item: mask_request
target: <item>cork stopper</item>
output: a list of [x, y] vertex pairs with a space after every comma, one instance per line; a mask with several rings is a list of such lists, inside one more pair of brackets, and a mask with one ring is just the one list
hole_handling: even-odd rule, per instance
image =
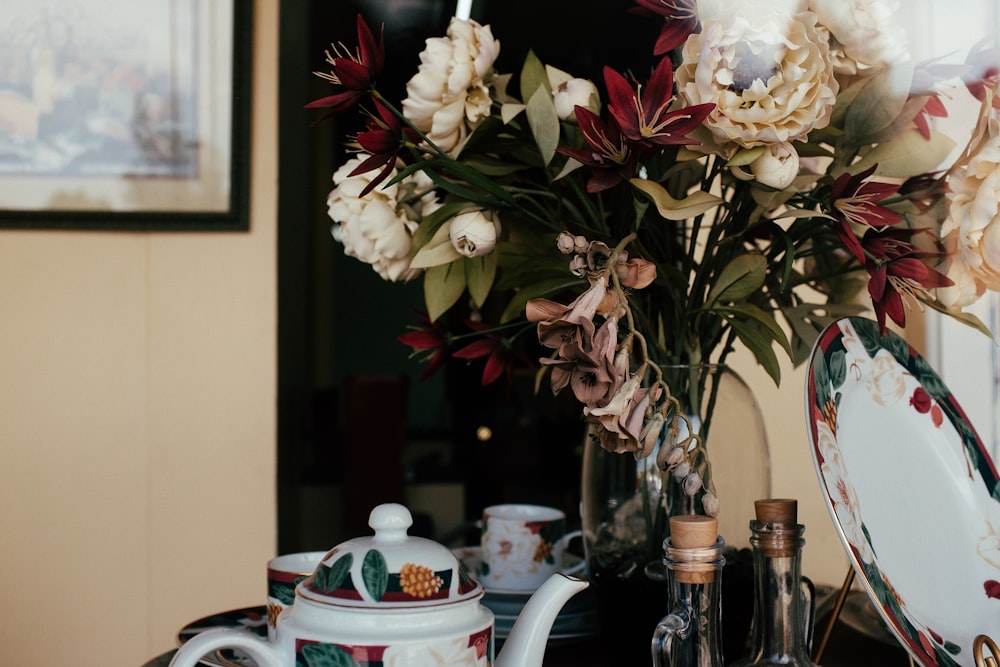
[[754, 502], [756, 517], [757, 521], [763, 523], [789, 523], [793, 524], [797, 523], [797, 500], [793, 499], [761, 499]]
[[704, 548], [713, 546], [716, 542], [718, 534], [718, 520], [714, 517], [699, 515], [682, 515], [669, 517], [671, 542], [674, 547], [683, 549]]
[[797, 499], [761, 499], [754, 502], [757, 522], [762, 526], [769, 525], [766, 534], [760, 533], [759, 545], [765, 557], [774, 558], [791, 557], [795, 555], [800, 544], [797, 522]]
[[[718, 537], [718, 522], [717, 518], [701, 515], [682, 515], [670, 517], [670, 543], [673, 549], [703, 549], [715, 547]], [[715, 566], [704, 561], [694, 560], [690, 562], [675, 563], [673, 567], [676, 580], [685, 583], [700, 584], [712, 582], [715, 578]]]

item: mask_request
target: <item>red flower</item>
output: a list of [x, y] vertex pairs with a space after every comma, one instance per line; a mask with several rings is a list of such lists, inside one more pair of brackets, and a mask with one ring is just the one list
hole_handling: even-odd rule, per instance
[[558, 148], [557, 152], [573, 158], [594, 170], [586, 186], [587, 191], [591, 193], [599, 192], [613, 187], [625, 179], [631, 178], [635, 172], [635, 158], [615, 119], [610, 117], [606, 124], [600, 117], [584, 107], [575, 106], [575, 115], [583, 137], [589, 148], [580, 149], [565, 147]]
[[377, 44], [370, 29], [359, 13], [357, 21], [358, 49], [353, 55], [343, 44], [333, 46], [333, 56], [327, 50], [327, 62], [332, 66], [329, 74], [317, 73], [334, 85], [342, 87], [342, 91], [309, 103], [305, 108], [327, 108], [331, 111], [324, 117], [354, 108], [372, 89], [376, 79], [382, 72], [385, 55], [383, 29], [380, 33]]
[[644, 88], [641, 84], [634, 90], [626, 78], [610, 67], [604, 67], [604, 77], [609, 99], [608, 109], [627, 138], [646, 146], [653, 144], [658, 146], [696, 144], [700, 142], [685, 135], [697, 128], [715, 107], [712, 103], [670, 110], [673, 100], [673, 66], [668, 58], [662, 58]]
[[382, 171], [359, 193], [358, 197], [362, 198], [388, 177], [395, 166], [397, 157], [406, 149], [406, 142], [415, 143], [419, 140], [417, 134], [412, 128], [406, 127], [398, 117], [378, 101], [374, 101], [379, 117], [372, 116], [369, 120], [367, 130], [356, 135], [358, 144], [371, 155], [348, 175], [354, 176], [382, 167]]
[[[487, 357], [482, 376], [481, 382], [483, 386], [489, 385], [505, 375], [510, 378], [514, 367], [518, 361], [531, 364], [530, 360], [524, 354], [514, 350], [509, 339], [500, 336], [494, 333], [485, 333], [483, 337], [452, 353], [452, 357], [469, 360]], [[487, 325], [475, 322], [467, 322], [468, 326], [478, 331], [484, 331], [488, 329]]]
[[854, 175], [847, 172], [840, 175], [835, 181], [831, 191], [830, 200], [831, 215], [835, 218], [835, 230], [848, 250], [863, 264], [867, 261], [860, 241], [852, 229], [851, 224], [864, 225], [875, 229], [897, 224], [901, 218], [899, 214], [876, 203], [899, 191], [900, 185], [868, 180], [878, 166], [876, 164], [866, 170]]
[[449, 335], [441, 321], [431, 322], [427, 313], [419, 313], [421, 327], [397, 337], [399, 341], [413, 348], [415, 353], [420, 350], [435, 350], [428, 357], [428, 364], [420, 377], [421, 381], [426, 380], [443, 365], [448, 356]]
[[653, 55], [662, 55], [682, 45], [690, 35], [698, 29], [699, 24], [696, 11], [697, 0], [636, 0], [636, 4], [645, 11], [647, 15], [651, 14], [663, 17], [665, 21], [654, 48]]
[[917, 249], [908, 239], [922, 230], [896, 229], [877, 230], [869, 229], [859, 243], [863, 247], [864, 265], [870, 276], [868, 289], [880, 328], [884, 332], [887, 316], [900, 326], [905, 326], [905, 312], [902, 295], [910, 295], [930, 289], [952, 285], [953, 281], [926, 264], [925, 260], [941, 257], [942, 253]]

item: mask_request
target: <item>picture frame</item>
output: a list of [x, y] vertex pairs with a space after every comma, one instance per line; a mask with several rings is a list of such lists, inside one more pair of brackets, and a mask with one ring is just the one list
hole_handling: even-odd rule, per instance
[[248, 231], [250, 92], [252, 24], [251, 0], [101, 0], [34, 0], [8, 8], [0, 25], [0, 228], [180, 231]]

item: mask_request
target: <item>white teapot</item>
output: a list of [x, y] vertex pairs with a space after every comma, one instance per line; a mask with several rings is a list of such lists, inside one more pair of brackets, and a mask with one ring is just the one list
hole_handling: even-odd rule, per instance
[[369, 521], [375, 536], [348, 540], [327, 553], [312, 575], [297, 585], [294, 603], [280, 613], [273, 642], [246, 631], [234, 629], [207, 630], [182, 645], [169, 667], [196, 667], [202, 657], [224, 648], [242, 650], [261, 667], [327, 666], [362, 667], [373, 661], [388, 667], [466, 667], [541, 667], [548, 634], [563, 604], [590, 584], [586, 581], [557, 572], [530, 597], [494, 662], [494, 614], [479, 602], [485, 592], [448, 548], [430, 540], [406, 535], [413, 519], [405, 506], [385, 503], [372, 510]]

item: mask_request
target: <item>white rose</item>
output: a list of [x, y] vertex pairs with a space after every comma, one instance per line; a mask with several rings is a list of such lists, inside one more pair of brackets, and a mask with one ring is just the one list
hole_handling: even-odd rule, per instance
[[349, 175], [368, 156], [362, 155], [350, 159], [333, 174], [334, 187], [327, 199], [328, 215], [337, 224], [334, 229], [335, 235], [343, 243], [345, 254], [370, 264], [379, 275], [389, 281], [407, 281], [419, 275], [420, 270], [409, 268], [413, 249], [412, 237], [421, 219], [441, 206], [434, 193], [430, 179], [420, 171], [395, 184], [378, 186], [362, 198], [359, 194], [379, 172], [375, 170], [353, 176]]
[[453, 18], [444, 37], [426, 39], [426, 48], [420, 55], [421, 64], [416, 75], [406, 84], [407, 98], [402, 101], [403, 115], [422, 131], [441, 149], [456, 155], [469, 132], [490, 114], [491, 100], [489, 87], [494, 75], [493, 64], [499, 54], [500, 42], [494, 39], [488, 26], [482, 26], [474, 21]]
[[986, 122], [981, 139], [967, 159], [956, 165], [948, 175], [948, 214], [941, 231], [946, 247], [952, 254], [947, 264], [946, 274], [957, 284], [953, 287], [938, 290], [938, 295], [946, 305], [963, 306], [971, 304], [987, 290], [1000, 290], [1000, 121], [992, 117]]
[[485, 255], [491, 252], [495, 247], [500, 230], [500, 222], [496, 213], [491, 210], [473, 210], [461, 212], [450, 221], [450, 236], [451, 242], [456, 251], [467, 257], [473, 257]]
[[907, 391], [903, 369], [888, 350], [883, 349], [878, 351], [872, 360], [866, 387], [870, 395], [875, 402], [883, 406], [889, 407], [896, 404], [906, 395]]
[[575, 119], [575, 106], [584, 107], [597, 114], [600, 110], [599, 94], [595, 84], [590, 80], [579, 78], [573, 78], [569, 80], [553, 86], [552, 94], [556, 112], [560, 119], [565, 120]]
[[682, 62], [675, 73], [679, 92], [686, 106], [712, 102], [717, 106], [703, 123], [720, 143], [732, 142], [745, 147], [775, 144], [802, 139], [813, 129], [825, 127], [829, 122], [839, 86], [834, 76], [828, 43], [818, 28], [815, 14], [808, 11], [793, 13], [781, 10], [783, 3], [769, 4], [766, 12], [746, 3], [730, 5], [716, 20], [703, 22], [701, 32], [690, 36], [683, 47]]
[[799, 170], [799, 156], [793, 145], [788, 142], [769, 145], [763, 154], [751, 163], [749, 167], [757, 182], [781, 190], [791, 185]]
[[897, 16], [898, 4], [895, 0], [810, 0], [810, 9], [817, 14], [820, 24], [829, 30], [834, 40], [833, 51], [836, 71], [841, 74], [854, 74], [882, 66], [900, 63], [908, 60], [907, 35]]

